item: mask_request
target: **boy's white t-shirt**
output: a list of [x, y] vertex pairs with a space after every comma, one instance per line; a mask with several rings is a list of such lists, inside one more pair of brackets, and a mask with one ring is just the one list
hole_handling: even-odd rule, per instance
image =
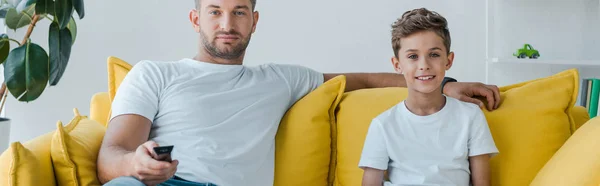
[[385, 182], [384, 185], [447, 185], [465, 186], [470, 184], [470, 178], [469, 157], [485, 154], [496, 155], [498, 152], [483, 113], [475, 104], [463, 102], [451, 97], [446, 97], [446, 104], [439, 112], [426, 116], [416, 115], [408, 110], [403, 101], [373, 119], [364, 144], [359, 167], [368, 167], [381, 170], [387, 170], [390, 180]]
[[201, 62], [191, 59], [184, 59], [176, 62], [163, 62], [143, 61], [136, 64], [124, 79], [117, 92], [113, 103], [111, 119], [122, 114], [138, 114], [150, 120], [152, 124], [149, 138], [162, 146], [175, 145], [171, 157], [180, 161], [176, 175], [187, 180], [197, 182], [210, 182], [218, 185], [231, 186], [243, 185], [260, 186], [273, 185], [274, 169], [275, 135], [282, 117], [295, 102], [322, 84], [324, 80], [323, 74], [301, 66], [268, 64], [254, 67], [248, 67], [240, 65], [223, 65]]

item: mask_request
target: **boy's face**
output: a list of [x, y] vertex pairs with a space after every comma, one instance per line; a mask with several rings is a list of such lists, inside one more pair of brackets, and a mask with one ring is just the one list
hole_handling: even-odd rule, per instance
[[435, 33], [431, 31], [422, 31], [413, 34], [401, 39], [400, 44], [401, 47], [398, 52], [398, 58], [392, 57], [392, 63], [396, 71], [403, 74], [406, 80], [409, 90], [425, 93], [431, 93], [436, 91], [441, 93], [440, 86], [445, 75], [445, 71], [451, 68], [454, 56], [454, 53], [448, 53], [446, 48], [443, 43], [443, 39]]

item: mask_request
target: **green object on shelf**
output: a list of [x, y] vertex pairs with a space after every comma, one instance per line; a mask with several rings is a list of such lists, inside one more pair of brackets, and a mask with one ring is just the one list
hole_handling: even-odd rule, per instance
[[541, 56], [540, 55], [538, 51], [538, 50], [533, 49], [533, 47], [529, 44], [525, 44], [523, 47], [523, 48], [518, 49], [516, 53], [513, 53], [513, 56], [515, 56], [518, 58], [526, 58], [528, 57], [534, 59], [536, 59]]
[[600, 95], [600, 79], [591, 79], [592, 83], [590, 99], [588, 110], [591, 119], [597, 116], [599, 107]]

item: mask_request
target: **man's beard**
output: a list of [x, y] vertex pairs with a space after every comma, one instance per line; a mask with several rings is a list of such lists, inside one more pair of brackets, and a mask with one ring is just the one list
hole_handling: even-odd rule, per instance
[[223, 50], [219, 49], [216, 45], [215, 41], [216, 39], [210, 42], [208, 36], [207, 38], [203, 31], [200, 31], [200, 33], [205, 50], [212, 56], [218, 58], [226, 59], [230, 60], [233, 59], [237, 59], [242, 55], [243, 55], [249, 43], [251, 36], [249, 34], [247, 40], [244, 40], [244, 39], [240, 33], [235, 31], [228, 32], [220, 31], [215, 33], [215, 37], [217, 35], [225, 34], [230, 35], [234, 35], [238, 36], [241, 40], [239, 44], [235, 46], [230, 50], [225, 49]]

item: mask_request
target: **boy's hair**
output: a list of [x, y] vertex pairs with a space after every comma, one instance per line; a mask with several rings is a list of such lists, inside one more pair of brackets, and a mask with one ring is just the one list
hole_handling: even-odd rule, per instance
[[410, 35], [418, 32], [427, 30], [432, 31], [442, 38], [444, 44], [448, 53], [450, 52], [451, 39], [449, 31], [448, 26], [447, 20], [436, 12], [427, 10], [426, 8], [419, 8], [421, 9], [416, 9], [405, 12], [392, 26], [392, 44], [394, 52], [395, 57], [398, 58], [398, 52], [401, 48], [400, 44], [400, 40]]
[[[194, 0], [196, 6], [195, 6], [198, 10], [200, 7], [200, 1], [202, 0]], [[254, 10], [256, 5], [256, 0], [250, 0], [250, 1], [252, 5], [252, 10]]]

